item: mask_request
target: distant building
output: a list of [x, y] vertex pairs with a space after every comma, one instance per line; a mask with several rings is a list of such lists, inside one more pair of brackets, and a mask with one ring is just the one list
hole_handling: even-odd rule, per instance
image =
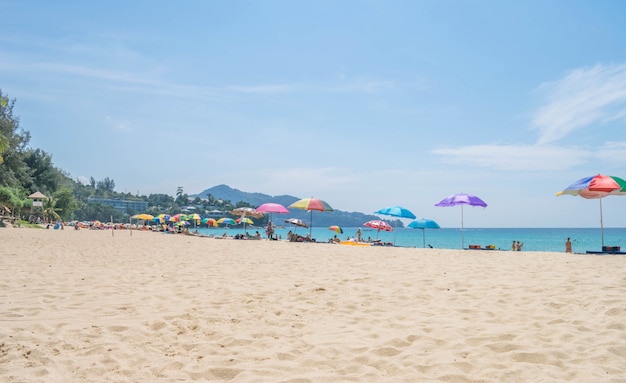
[[205, 217], [208, 218], [220, 218], [224, 216], [225, 216], [225, 212], [219, 210], [213, 209], [215, 210], [208, 211], [205, 213]]
[[144, 201], [135, 201], [116, 199], [108, 199], [89, 197], [88, 199], [88, 203], [93, 204], [99, 204], [108, 205], [122, 211], [127, 212], [130, 210], [135, 211], [143, 211], [147, 210], [148, 202]]

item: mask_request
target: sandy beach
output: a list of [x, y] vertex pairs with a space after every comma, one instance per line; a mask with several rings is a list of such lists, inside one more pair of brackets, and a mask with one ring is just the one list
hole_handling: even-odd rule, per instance
[[446, 250], [219, 239], [134, 231], [89, 231], [0, 228], [0, 382], [293, 382], [626, 382], [626, 257], [577, 255], [559, 253]]

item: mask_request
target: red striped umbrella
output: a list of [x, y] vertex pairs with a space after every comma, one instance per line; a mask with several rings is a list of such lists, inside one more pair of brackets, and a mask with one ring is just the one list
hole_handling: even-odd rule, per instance
[[372, 228], [377, 229], [377, 237], [378, 239], [378, 234], [381, 230], [386, 231], [393, 231], [393, 227], [391, 225], [384, 221], [380, 220], [372, 220], [365, 223], [364, 226]]

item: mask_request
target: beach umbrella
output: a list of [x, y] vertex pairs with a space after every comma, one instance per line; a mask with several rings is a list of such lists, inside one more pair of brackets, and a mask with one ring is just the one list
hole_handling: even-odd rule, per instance
[[170, 217], [169, 221], [173, 222], [177, 222], [187, 220], [187, 216], [185, 214], [179, 213], [175, 215]]
[[464, 226], [463, 205], [486, 207], [488, 206], [483, 200], [476, 196], [468, 194], [463, 193], [459, 193], [447, 197], [434, 206], [441, 207], [448, 207], [461, 206], [461, 228], [462, 244], [462, 248], [464, 248]]
[[151, 220], [155, 217], [149, 214], [142, 213], [142, 214], [133, 215], [131, 218], [135, 219], [144, 220]]
[[423, 236], [423, 246], [425, 249], [425, 229], [429, 228], [430, 229], [438, 229], [441, 227], [434, 220], [422, 218], [423, 219], [418, 219], [411, 222], [408, 225], [409, 228], [420, 229], [422, 230]]
[[208, 225], [209, 226], [217, 227], [218, 225], [216, 220], [212, 218], [202, 218], [200, 222]]
[[255, 209], [255, 212], [266, 214], [264, 213], [270, 213], [270, 218], [269, 220], [271, 223], [272, 219], [272, 213], [284, 214], [288, 214], [290, 212], [287, 208], [280, 204], [276, 203], [264, 203]]
[[277, 203], [264, 203], [255, 209], [255, 212], [266, 213], [276, 213], [285, 214], [290, 213], [288, 209], [282, 205]]
[[310, 234], [311, 236], [312, 226], [313, 226], [312, 215], [313, 210], [322, 211], [320, 212], [331, 211], [335, 210], [326, 202], [317, 198], [309, 198], [301, 199], [291, 204], [288, 208], [294, 208], [304, 210], [308, 210], [310, 213]]
[[[301, 219], [295, 218], [290, 218], [284, 221], [297, 227], [301, 227], [308, 228], [308, 227]], [[295, 229], [294, 230], [295, 232]]]
[[328, 229], [337, 233], [341, 234], [343, 233], [343, 229], [340, 226], [336, 225], [332, 225], [334, 226], [330, 226]]
[[[394, 217], [403, 218], [415, 219], [416, 217], [412, 212], [405, 208], [397, 205], [388, 207], [378, 210], [373, 214], [379, 214], [386, 215]], [[394, 230], [394, 246], [395, 244], [396, 236], [396, 232]]]
[[198, 214], [197, 213], [193, 213], [191, 214], [186, 216], [186, 221], [193, 221], [194, 223], [194, 229], [195, 229], [197, 224], [201, 221], [202, 217]]
[[249, 218], [245, 217], [242, 217], [238, 219], [235, 221], [239, 224], [241, 224], [243, 223], [244, 228], [244, 232], [248, 232], [246, 230], [246, 225], [255, 223]]
[[381, 230], [386, 231], [393, 231], [393, 227], [386, 222], [381, 220], [372, 220], [365, 223], [364, 222], [364, 226], [376, 229], [377, 231], [377, 237], [376, 237], [378, 240], [378, 235]]
[[397, 206], [393, 206], [381, 209], [375, 212], [374, 214], [381, 214], [400, 218], [404, 218], [415, 219], [416, 217], [412, 212], [405, 208], [395, 205]]
[[231, 214], [240, 216], [244, 217], [247, 216], [251, 216], [254, 218], [261, 218], [263, 215], [263, 213], [258, 211], [255, 209], [251, 207], [240, 207], [231, 211]]
[[192, 221], [199, 221], [203, 218], [198, 214], [196, 213], [192, 213], [194, 214], [187, 215], [185, 220]]
[[157, 219], [162, 223], [171, 219], [171, 215], [163, 213], [156, 216], [155, 219]]
[[603, 223], [602, 198], [612, 195], [626, 195], [626, 181], [618, 177], [598, 174], [594, 176], [582, 178], [556, 194], [557, 196], [564, 195], [580, 196], [587, 199], [599, 199], [600, 213], [601, 241], [604, 248], [604, 234]]
[[218, 220], [217, 221], [218, 224], [225, 224], [226, 226], [231, 225], [236, 225], [237, 223], [234, 219], [224, 217], [226, 218], [221, 218]]

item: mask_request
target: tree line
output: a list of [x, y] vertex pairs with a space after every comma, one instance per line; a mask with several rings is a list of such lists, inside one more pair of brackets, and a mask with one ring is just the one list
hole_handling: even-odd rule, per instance
[[[19, 118], [14, 112], [16, 101], [3, 93], [0, 88], [0, 216], [24, 219], [62, 220], [66, 221], [73, 220], [85, 221], [96, 220], [107, 222], [112, 218], [116, 222], [127, 222], [129, 217], [135, 214], [142, 213], [157, 215], [164, 212], [179, 212], [183, 207], [192, 205], [202, 210], [216, 209], [229, 212], [233, 208], [250, 205], [241, 201], [234, 206], [230, 201], [218, 200], [210, 195], [205, 199], [196, 198], [191, 200], [182, 187], [178, 187], [174, 196], [163, 194], [137, 195], [115, 192], [115, 181], [108, 177], [97, 181], [93, 176], [85, 183], [72, 179], [68, 173], [54, 166], [51, 155], [43, 150], [29, 146], [31, 137], [28, 131], [20, 127]], [[106, 204], [88, 203], [89, 197], [108, 199], [117, 199], [148, 202], [148, 211], [143, 212], [129, 211], [122, 211]], [[37, 191], [47, 196], [41, 209], [33, 209], [32, 200], [27, 197]]]

